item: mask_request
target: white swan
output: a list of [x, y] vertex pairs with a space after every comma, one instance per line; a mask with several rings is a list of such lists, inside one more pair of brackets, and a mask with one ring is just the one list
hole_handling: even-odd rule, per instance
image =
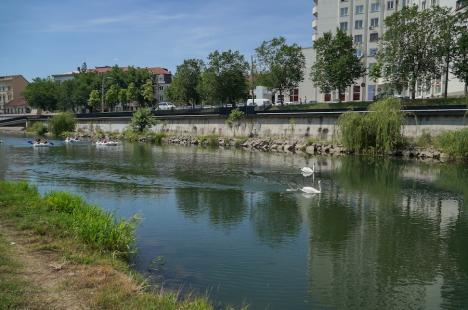
[[312, 187], [304, 187], [300, 190], [303, 192], [307, 194], [318, 194], [322, 193], [321, 185], [321, 181], [319, 179], [318, 184], [319, 187], [318, 190]]
[[311, 175], [315, 173], [315, 164], [314, 162], [312, 168], [308, 167], [305, 167], [301, 168], [301, 171], [304, 177], [305, 175], [306, 177]]

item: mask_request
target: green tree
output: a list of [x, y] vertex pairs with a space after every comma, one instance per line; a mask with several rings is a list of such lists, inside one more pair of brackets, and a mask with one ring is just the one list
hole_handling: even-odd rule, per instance
[[344, 32], [338, 29], [335, 36], [330, 32], [324, 33], [324, 35], [315, 42], [314, 47], [316, 51], [316, 62], [312, 67], [310, 78], [315, 86], [319, 88], [324, 93], [329, 93], [334, 90], [338, 91], [340, 101], [343, 93], [345, 92], [346, 88], [354, 84], [356, 80], [362, 77], [365, 73], [365, 68], [356, 54], [356, 50], [353, 46], [353, 39]]
[[135, 99], [131, 99], [129, 95], [129, 100], [131, 101], [135, 101], [142, 105], [146, 102], [143, 95], [141, 91], [137, 91], [142, 89], [143, 85], [147, 83], [148, 80], [152, 78], [151, 73], [145, 68], [138, 68], [132, 67], [130, 66], [126, 72], [127, 84], [129, 87], [132, 83], [137, 89], [136, 93], [132, 93], [132, 95], [134, 94], [135, 95]]
[[75, 80], [67, 80], [60, 83], [59, 83], [57, 87], [58, 89], [57, 106], [58, 110], [63, 111], [73, 111], [77, 108], [78, 108], [74, 99], [75, 99], [73, 95], [77, 86]]
[[393, 86], [398, 92], [402, 92], [404, 88], [409, 87], [412, 99], [415, 99], [416, 94], [417, 82], [423, 88], [429, 86], [431, 80], [440, 76], [443, 71], [443, 63], [442, 54], [448, 55], [441, 50], [441, 45], [444, 41], [442, 27], [443, 23], [441, 17], [443, 10], [438, 7], [419, 11], [417, 6], [408, 6], [395, 13], [385, 19], [386, 31], [381, 42], [381, 47], [377, 55], [377, 60], [379, 64], [380, 72], [373, 72], [372, 78], [383, 77], [386, 82]]
[[57, 108], [58, 99], [59, 95], [59, 84], [50, 79], [35, 78], [32, 83], [27, 85], [23, 94], [26, 100], [30, 106], [36, 108], [44, 110], [53, 111]]
[[201, 76], [204, 66], [203, 60], [193, 59], [187, 59], [189, 60], [184, 60], [183, 64], [178, 66], [168, 93], [170, 99], [175, 102], [184, 103], [191, 103], [195, 105], [199, 103], [201, 98], [199, 91], [200, 90]]
[[259, 78], [258, 82], [278, 92], [281, 103], [285, 100], [283, 95], [286, 90], [292, 90], [298, 87], [300, 82], [304, 81], [305, 56], [303, 55], [301, 47], [296, 44], [290, 45], [286, 44], [286, 39], [282, 37], [275, 38], [270, 41], [264, 41], [256, 50], [256, 56], [259, 62], [260, 67]]
[[100, 93], [96, 90], [92, 90], [90, 94], [87, 102], [89, 107], [91, 111], [99, 105], [101, 101], [101, 97]]
[[458, 22], [458, 37], [456, 38], [454, 51], [452, 61], [453, 61], [451, 70], [454, 75], [459, 79], [464, 82], [464, 86], [465, 96], [468, 96], [468, 23], [468, 11], [465, 11], [460, 14]]
[[126, 106], [128, 101], [128, 90], [126, 89], [120, 89], [119, 94], [119, 101], [122, 106], [122, 107], [124, 110]]
[[128, 87], [127, 90], [127, 98], [128, 102], [134, 102], [138, 101], [138, 89], [135, 84], [134, 82], [131, 82]]
[[119, 101], [119, 94], [120, 90], [119, 88], [116, 84], [112, 84], [108, 90], [107, 91], [105, 97], [106, 98], [106, 102], [109, 106], [110, 110], [113, 110], [115, 106]]
[[151, 106], [154, 102], [155, 100], [153, 84], [151, 80], [152, 79], [148, 79], [145, 84], [141, 87], [141, 94], [143, 97], [144, 101], [147, 106]]
[[229, 51], [223, 52], [216, 51], [211, 53], [208, 58], [208, 66], [202, 76], [202, 91], [206, 93], [205, 98], [217, 103], [228, 103], [235, 104], [238, 100], [246, 98], [248, 91], [247, 78], [248, 64], [245, 60], [244, 56], [237, 51], [234, 52], [230, 50]]
[[155, 125], [157, 122], [149, 108], [139, 108], [133, 115], [131, 122], [131, 128], [136, 132], [142, 133], [144, 130], [150, 127]]

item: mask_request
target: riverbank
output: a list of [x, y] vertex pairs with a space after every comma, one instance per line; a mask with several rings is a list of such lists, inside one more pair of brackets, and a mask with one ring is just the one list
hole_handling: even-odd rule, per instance
[[214, 309], [207, 298], [189, 297], [183, 298], [176, 292], [152, 291], [142, 277], [130, 269], [128, 259], [134, 251], [134, 230], [136, 222], [132, 219], [128, 221], [120, 220], [99, 208], [85, 203], [80, 197], [64, 193], [51, 193], [41, 197], [36, 188], [25, 183], [0, 182], [0, 309], [7, 309], [177, 309]]

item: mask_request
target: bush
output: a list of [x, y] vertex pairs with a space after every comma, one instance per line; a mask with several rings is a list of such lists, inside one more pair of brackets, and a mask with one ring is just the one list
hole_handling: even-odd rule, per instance
[[34, 122], [31, 127], [29, 127], [27, 131], [35, 134], [40, 137], [42, 137], [46, 135], [48, 131], [48, 128], [46, 124], [42, 122]]
[[139, 108], [133, 115], [131, 122], [131, 126], [134, 131], [141, 133], [146, 129], [152, 127], [150, 126], [154, 126], [157, 122], [149, 108]]
[[63, 133], [68, 132], [74, 132], [75, 130], [76, 124], [76, 120], [73, 114], [69, 113], [65, 112], [67, 113], [60, 113], [52, 117], [49, 121], [49, 125], [51, 128], [53, 134], [57, 137], [61, 136]]
[[208, 135], [200, 136], [199, 139], [200, 144], [206, 146], [215, 147], [219, 146], [219, 136], [215, 134], [212, 134]]
[[419, 136], [416, 140], [416, 145], [420, 147], [428, 147], [433, 146], [434, 142], [433, 140], [434, 140], [430, 133], [426, 132], [423, 132], [420, 137]]
[[338, 124], [341, 131], [343, 145], [348, 149], [352, 151], [368, 153], [386, 153], [395, 149], [402, 141], [402, 136], [401, 131], [403, 119], [403, 115], [401, 111], [401, 105], [398, 100], [392, 99], [386, 99], [377, 102], [369, 106], [369, 112], [364, 114], [353, 112], [348, 112], [339, 117]]
[[468, 128], [456, 131], [452, 131], [446, 132], [437, 137], [436, 142], [437, 147], [441, 149], [445, 153], [451, 156], [456, 157], [464, 157], [464, 158], [468, 157]]
[[230, 127], [237, 126], [238, 126], [240, 121], [245, 117], [245, 113], [243, 112], [238, 108], [237, 108], [233, 110], [232, 110], [229, 115], [226, 121], [226, 122]]

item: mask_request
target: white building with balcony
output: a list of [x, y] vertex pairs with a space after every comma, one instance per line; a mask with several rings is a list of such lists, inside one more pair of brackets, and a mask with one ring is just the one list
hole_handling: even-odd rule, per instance
[[[314, 4], [312, 14], [313, 18], [312, 25], [313, 31], [312, 42], [327, 32], [335, 32], [338, 27], [354, 38], [356, 53], [360, 56], [368, 71], [376, 62], [375, 57], [379, 47], [379, 41], [385, 31], [384, 19], [406, 5], [418, 5], [422, 10], [435, 5], [451, 7], [460, 9], [460, 1], [454, 0], [313, 0]], [[372, 101], [382, 89], [382, 85], [373, 81], [366, 76], [356, 82], [354, 86], [348, 88], [342, 100], [347, 101]], [[309, 67], [305, 82], [301, 86], [298, 93], [315, 93], [316, 95], [313, 101], [335, 101], [339, 99], [337, 93], [323, 94], [314, 89], [309, 79], [310, 69]], [[434, 81], [433, 86], [429, 91], [425, 92], [421, 90], [417, 93], [417, 97], [436, 97], [441, 96], [446, 82], [443, 77], [440, 81]], [[450, 75], [448, 83], [448, 92], [449, 96], [463, 95], [463, 83]], [[305, 48], [305, 54], [308, 59], [307, 64], [311, 66], [315, 60], [314, 51], [308, 52]], [[310, 57], [314, 57], [311, 61]]]

